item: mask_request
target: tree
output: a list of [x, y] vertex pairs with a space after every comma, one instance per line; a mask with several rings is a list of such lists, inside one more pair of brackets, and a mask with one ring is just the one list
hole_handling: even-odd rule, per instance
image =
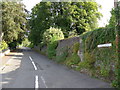
[[77, 33], [79, 35], [86, 31], [90, 31], [96, 28], [97, 26], [97, 19], [100, 18], [101, 14], [98, 11], [98, 6], [96, 2], [70, 2], [72, 3], [68, 2], [60, 2], [53, 4], [52, 7], [56, 8], [54, 9], [53, 10], [55, 14], [54, 18], [55, 24], [56, 26], [61, 27], [64, 31], [65, 29], [64, 33], [66, 37], [67, 36], [68, 38], [68, 33], [71, 31], [75, 30]]
[[64, 35], [62, 31], [60, 30], [62, 29], [54, 28], [50, 27], [52, 28], [46, 30], [43, 35], [43, 41], [46, 45], [47, 44], [51, 42], [53, 42], [59, 40], [64, 39]]
[[63, 32], [65, 37], [69, 37], [69, 32], [74, 31], [79, 35], [86, 31], [90, 31], [96, 28], [97, 26], [97, 21], [100, 17], [101, 15], [98, 11], [98, 6], [96, 2], [41, 2], [35, 6], [32, 10], [30, 22], [30, 27], [31, 29], [29, 39], [35, 44], [37, 44], [41, 42], [42, 40], [42, 36], [45, 31], [51, 27], [55, 27], [61, 28], [61, 29]]
[[115, 14], [115, 10], [114, 7], [111, 11], [111, 16], [109, 22], [108, 27], [111, 27], [115, 29], [116, 23], [116, 18]]
[[5, 2], [1, 2], [2, 8], [2, 31], [4, 33], [3, 40], [5, 40], [10, 47], [12, 47], [10, 46], [16, 47], [17, 44], [22, 42], [23, 38], [24, 40], [25, 35], [24, 35], [27, 30], [26, 26], [27, 22], [27, 18], [26, 20], [27, 14], [24, 6], [20, 1], [18, 2], [7, 1]]
[[31, 14], [29, 23], [30, 25], [30, 31], [29, 40], [35, 45], [36, 45], [41, 42], [42, 42], [42, 40], [43, 34], [45, 30], [50, 28], [50, 14], [51, 14], [49, 9], [51, 5], [51, 3], [49, 2], [45, 2], [47, 3], [39, 3], [32, 9], [32, 13]]

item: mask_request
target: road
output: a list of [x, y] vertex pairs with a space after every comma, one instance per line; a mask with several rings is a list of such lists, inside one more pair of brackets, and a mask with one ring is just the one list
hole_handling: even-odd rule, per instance
[[46, 57], [36, 52], [25, 48], [25, 49], [15, 53], [13, 55], [9, 55], [9, 57], [11, 57], [5, 65], [1, 70], [2, 79], [1, 84], [2, 84], [2, 88], [109, 88], [110, 86], [109, 84], [100, 80], [92, 78], [84, 74], [82, 74], [76, 71], [70, 69], [65, 66], [56, 63], [52, 60], [50, 60]]

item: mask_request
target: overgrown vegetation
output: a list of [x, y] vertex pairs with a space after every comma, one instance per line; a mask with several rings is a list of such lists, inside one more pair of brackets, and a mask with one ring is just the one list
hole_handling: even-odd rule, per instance
[[[84, 71], [86, 69], [89, 69], [90, 70], [90, 74], [92, 74], [94, 76], [110, 82], [113, 82], [111, 81], [115, 80], [116, 74], [115, 76], [116, 67], [117, 63], [116, 65], [117, 59], [115, 43], [115, 29], [111, 27], [106, 27], [104, 28], [100, 28], [96, 30], [86, 33], [82, 35], [81, 34], [81, 38], [83, 39], [84, 57], [85, 60], [84, 61], [79, 63], [77, 69], [80, 70]], [[96, 46], [100, 44], [104, 44], [106, 43], [112, 43], [112, 47], [100, 48], [99, 48]], [[84, 70], [83, 70], [81, 69], [84, 69]]]
[[101, 14], [98, 10], [99, 6], [96, 2], [45, 2], [42, 0], [44, 2], [41, 2], [37, 4], [33, 7], [32, 12], [30, 18], [30, 33], [29, 38], [31, 42], [35, 45], [37, 45], [42, 42], [44, 36], [43, 35], [44, 32], [51, 27], [55, 27], [61, 28], [61, 29], [64, 34], [65, 38], [74, 36], [82, 34], [83, 32], [90, 31], [98, 27], [97, 21], [99, 20], [102, 15]]
[[62, 29], [54, 28], [50, 27], [52, 28], [46, 30], [43, 35], [43, 40], [42, 40], [44, 44], [46, 44], [59, 40], [64, 39], [64, 35], [62, 31], [60, 30]]
[[5, 41], [1, 41], [0, 44], [0, 51], [1, 51], [8, 48], [8, 46], [6, 42]]
[[0, 3], [2, 7], [1, 9], [0, 7], [0, 9], [2, 13], [2, 22], [1, 20], [2, 25], [2, 29], [3, 35], [2, 40], [3, 40], [7, 43], [11, 50], [11, 48], [16, 48], [17, 45], [22, 43], [22, 41], [25, 37], [25, 34], [27, 30], [27, 13], [25, 7], [21, 2], [22, 1], [16, 1], [14, 2], [10, 0], [8, 0], [6, 1], [0, 2]]
[[[57, 62], [69, 66], [67, 67], [74, 68], [76, 70], [80, 71], [80, 72], [89, 74], [91, 76], [97, 77], [101, 79], [109, 82], [113, 82], [112, 86], [113, 84], [115, 87], [116, 67], [117, 62], [116, 64], [117, 59], [115, 43], [115, 32], [113, 28], [107, 28], [109, 27], [104, 28], [100, 28], [90, 32], [84, 34], [79, 37], [83, 39], [82, 44], [83, 44], [81, 48], [80, 49], [80, 44], [79, 42], [75, 43], [71, 46], [64, 47], [60, 49], [59, 54], [56, 54], [57, 43], [48, 44], [48, 57], [53, 59]], [[102, 48], [98, 48], [97, 45], [101, 44], [105, 44], [103, 43], [112, 43], [112, 47]], [[81, 61], [79, 55], [78, 57], [78, 52], [82, 47], [84, 55], [84, 59], [85, 60]]]
[[56, 61], [59, 63], [64, 63], [66, 59], [68, 56], [68, 47], [64, 47], [60, 49], [62, 50], [59, 51], [59, 55], [56, 56]]
[[55, 58], [56, 54], [56, 50], [58, 43], [59, 42], [55, 41], [50, 43], [49, 42], [47, 49], [47, 54], [50, 59], [51, 59]]

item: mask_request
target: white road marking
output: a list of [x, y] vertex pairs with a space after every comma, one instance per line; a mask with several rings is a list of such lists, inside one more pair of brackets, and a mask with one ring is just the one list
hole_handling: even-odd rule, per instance
[[[35, 78], [35, 87], [36, 89], [39, 88], [38, 77], [38, 75], [36, 75]], [[29, 57], [33, 65], [35, 70], [37, 70], [37, 68], [34, 62], [33, 61], [33, 60], [30, 55]], [[45, 80], [41, 75], [41, 78], [46, 89], [47, 88], [48, 88], [46, 84]]]
[[35, 88], [39, 88], [38, 77], [38, 75], [36, 75], [35, 78]]
[[37, 68], [30, 55], [29, 57], [33, 65], [35, 70], [37, 70]]
[[45, 86], [45, 88], [48, 88], [46, 84], [45, 80], [41, 75], [41, 78]]

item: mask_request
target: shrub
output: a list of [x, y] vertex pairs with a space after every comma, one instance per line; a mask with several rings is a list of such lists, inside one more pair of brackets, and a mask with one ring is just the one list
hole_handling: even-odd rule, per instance
[[105, 66], [103, 66], [100, 71], [100, 74], [104, 77], [108, 77], [109, 75], [110, 70], [106, 69]]
[[56, 41], [49, 43], [47, 49], [47, 54], [50, 59], [54, 58], [56, 55], [56, 50], [58, 43], [59, 42]]
[[84, 62], [79, 62], [78, 65], [77, 70], [81, 70], [85, 68], [89, 68], [89, 65], [87, 61], [82, 61]]
[[95, 58], [94, 58], [93, 54], [86, 52], [85, 55], [85, 61], [89, 64], [89, 68], [95, 67], [94, 66], [95, 62]]
[[32, 44], [31, 42], [28, 46], [29, 48], [33, 48], [34, 46], [33, 42]]
[[68, 55], [68, 47], [65, 47], [60, 50], [60, 54], [56, 56], [56, 61], [59, 63], [64, 63]]
[[62, 31], [60, 30], [62, 29], [54, 28], [50, 27], [52, 28], [46, 30], [43, 35], [43, 41], [46, 45], [47, 44], [51, 42], [53, 42], [59, 40], [64, 39], [64, 35]]
[[73, 47], [73, 53], [77, 54], [78, 51], [80, 46], [79, 42], [78, 42], [74, 44]]
[[91, 54], [87, 52], [85, 54], [85, 60], [79, 63], [78, 65], [78, 69], [82, 70], [80, 69], [84, 68], [89, 69], [93, 69], [94, 68], [95, 60], [94, 56]]
[[6, 42], [5, 41], [1, 41], [0, 44], [0, 51], [1, 51], [8, 48], [8, 46]]
[[74, 53], [72, 55], [67, 57], [66, 60], [65, 65], [66, 63], [66, 65], [71, 67], [71, 65], [77, 65], [80, 61], [80, 59], [78, 55]]

